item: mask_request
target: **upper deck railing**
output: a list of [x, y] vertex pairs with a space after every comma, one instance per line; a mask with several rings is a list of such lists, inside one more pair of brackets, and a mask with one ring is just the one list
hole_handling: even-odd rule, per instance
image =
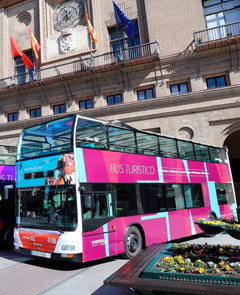
[[103, 54], [84, 59], [80, 58], [76, 61], [62, 64], [57, 64], [53, 66], [36, 70], [26, 74], [18, 75], [6, 78], [0, 80], [0, 89], [6, 88], [10, 86], [16, 85], [20, 85], [37, 81], [42, 81], [42, 80], [81, 72], [85, 72], [92, 69], [103, 68], [110, 65], [127, 62], [133, 60], [138, 60], [143, 59], [149, 57], [159, 56], [159, 47], [157, 42], [153, 42], [151, 43], [143, 44], [129, 48]]
[[194, 39], [196, 46], [201, 46], [199, 45], [205, 44], [209, 42], [213, 42], [219, 40], [227, 38], [232, 38], [235, 36], [240, 36], [240, 22], [235, 22], [237, 23], [233, 23], [226, 25], [216, 27], [194, 32]]

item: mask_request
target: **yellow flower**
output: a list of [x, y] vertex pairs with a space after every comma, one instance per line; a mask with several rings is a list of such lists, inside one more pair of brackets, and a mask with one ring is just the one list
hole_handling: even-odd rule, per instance
[[224, 264], [225, 263], [221, 261], [220, 263], [219, 261], [219, 265], [222, 267]]
[[220, 273], [220, 270], [218, 269], [215, 270], [217, 271], [215, 272]]
[[228, 265], [226, 265], [225, 269], [228, 271], [232, 268]]
[[179, 262], [180, 264], [184, 264], [185, 263], [184, 260], [180, 260]]
[[204, 269], [200, 267], [198, 271], [199, 271], [199, 272], [201, 275], [204, 271]]
[[219, 248], [219, 252], [220, 254], [224, 252], [225, 251], [221, 248]]
[[180, 268], [181, 271], [185, 271], [185, 268], [183, 267]]
[[170, 257], [166, 256], [165, 258], [164, 256], [164, 261], [169, 261]]

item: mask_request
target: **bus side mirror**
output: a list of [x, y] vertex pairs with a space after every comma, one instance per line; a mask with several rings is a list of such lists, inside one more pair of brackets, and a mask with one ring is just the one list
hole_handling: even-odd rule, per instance
[[84, 208], [87, 209], [91, 209], [92, 207], [92, 196], [90, 195], [85, 195], [84, 198]]

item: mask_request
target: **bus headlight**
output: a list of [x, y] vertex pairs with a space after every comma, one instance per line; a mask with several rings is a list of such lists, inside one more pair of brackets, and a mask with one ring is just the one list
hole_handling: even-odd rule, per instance
[[75, 246], [73, 245], [62, 245], [61, 248], [61, 250], [66, 251], [75, 251]]

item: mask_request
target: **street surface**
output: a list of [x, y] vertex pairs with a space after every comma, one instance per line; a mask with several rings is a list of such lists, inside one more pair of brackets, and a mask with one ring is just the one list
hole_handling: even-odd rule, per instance
[[[17, 254], [13, 250], [4, 251], [0, 251], [0, 295], [70, 295], [108, 295], [112, 294], [117, 295], [133, 295], [134, 293], [126, 288], [120, 288], [103, 286], [103, 281], [128, 261], [124, 259], [117, 257], [105, 259], [95, 262], [83, 264], [68, 264], [60, 262], [56, 262], [33, 257], [27, 257]], [[232, 238], [226, 234], [220, 234], [213, 237], [201, 237], [187, 241], [193, 243], [225, 244], [229, 243], [233, 245], [240, 245], [240, 241]]]

